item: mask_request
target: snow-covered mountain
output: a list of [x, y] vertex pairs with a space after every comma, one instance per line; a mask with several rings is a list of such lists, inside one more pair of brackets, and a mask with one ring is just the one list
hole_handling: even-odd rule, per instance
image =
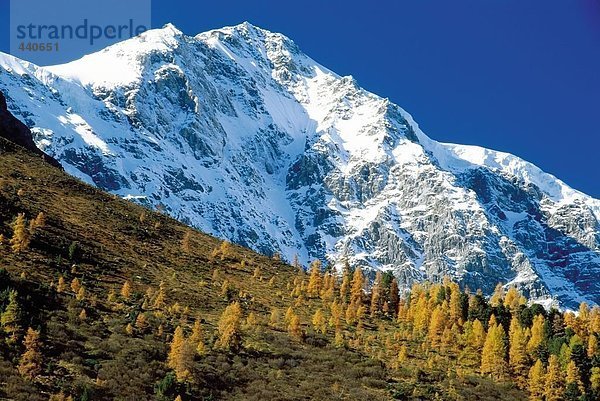
[[491, 292], [498, 282], [517, 285], [527, 294], [543, 302], [573, 306], [578, 302], [600, 303], [600, 202], [568, 187], [563, 182], [515, 156], [477, 147], [439, 143], [427, 137], [404, 109], [359, 87], [351, 77], [340, 77], [303, 54], [290, 39], [245, 23], [189, 37], [170, 24], [64, 65], [42, 68], [0, 53], [0, 89], [6, 94], [9, 110], [32, 128], [37, 145], [62, 162], [67, 172], [108, 191], [164, 211], [200, 229], [268, 254], [277, 251], [290, 260], [296, 253], [304, 263], [320, 257], [341, 268], [344, 261], [374, 269], [391, 270], [406, 286], [415, 280], [439, 280], [446, 274], [472, 288]]

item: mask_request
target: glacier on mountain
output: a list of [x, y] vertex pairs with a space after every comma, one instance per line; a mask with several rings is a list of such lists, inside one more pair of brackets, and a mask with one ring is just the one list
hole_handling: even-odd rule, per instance
[[339, 268], [346, 262], [371, 270], [391, 270], [404, 286], [423, 280], [439, 281], [446, 275], [471, 288], [490, 293], [498, 282], [514, 285], [539, 302], [573, 307], [579, 302], [600, 303], [600, 225], [600, 202], [575, 190], [535, 166], [512, 155], [478, 147], [439, 143], [427, 137], [404, 109], [359, 87], [353, 77], [341, 77], [307, 57], [289, 38], [245, 23], [188, 37], [170, 24], [67, 64], [43, 68], [0, 53], [0, 88], [6, 95], [10, 111], [31, 127], [39, 147], [62, 162], [67, 172], [114, 194], [161, 210], [192, 226], [268, 254], [278, 252], [290, 260], [296, 253], [304, 264], [318, 257]]

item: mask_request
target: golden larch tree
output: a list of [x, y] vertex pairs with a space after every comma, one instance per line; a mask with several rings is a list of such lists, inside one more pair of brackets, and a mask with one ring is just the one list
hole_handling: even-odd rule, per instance
[[356, 318], [360, 320], [364, 318], [366, 314], [367, 309], [366, 308], [364, 305], [359, 305], [356, 309]]
[[596, 335], [592, 333], [589, 337], [587, 347], [587, 351], [588, 357], [593, 358], [598, 352], [599, 347], [598, 343], [598, 339]]
[[356, 304], [352, 303], [346, 308], [345, 315], [345, 320], [348, 325], [352, 325], [356, 322], [357, 318], [357, 308]]
[[288, 326], [290, 322], [292, 317], [294, 316], [294, 311], [292, 306], [289, 306], [284, 317], [284, 323]]
[[192, 345], [197, 347], [198, 343], [203, 342], [203, 332], [201, 323], [201, 319], [197, 318], [194, 322], [191, 335], [190, 334], [189, 340]]
[[321, 296], [322, 300], [326, 302], [330, 302], [335, 296], [335, 290], [336, 280], [334, 276], [329, 272], [325, 274], [323, 286], [321, 290]]
[[76, 298], [78, 301], [82, 301], [85, 299], [86, 295], [86, 290], [84, 286], [80, 286], [78, 292], [77, 290]]
[[457, 323], [452, 323], [452, 325], [450, 328], [446, 327], [443, 332], [441, 341], [443, 349], [447, 350], [451, 350], [453, 352], [458, 352], [460, 345], [459, 346], [461, 335], [461, 329]]
[[184, 342], [185, 342], [185, 336], [183, 330], [181, 326], [177, 326], [174, 333], [170, 346], [170, 348], [167, 360], [167, 364], [170, 369], [175, 369], [177, 356], [180, 352]]
[[600, 334], [600, 308], [599, 306], [595, 306], [591, 309], [590, 314], [589, 321], [589, 327], [590, 333]]
[[335, 299], [330, 306], [330, 310], [331, 316], [329, 322], [330, 326], [334, 327], [336, 330], [341, 328], [342, 323], [342, 319], [344, 316], [344, 306]]
[[46, 222], [45, 214], [43, 212], [39, 212], [34, 221], [35, 221], [35, 224], [36, 228], [41, 228], [45, 226]]
[[588, 340], [590, 320], [590, 309], [587, 303], [583, 302], [579, 305], [579, 310], [576, 319], [574, 329], [577, 335], [584, 341]]
[[349, 294], [350, 294], [350, 278], [349, 273], [345, 268], [344, 270], [342, 280], [342, 282], [340, 286], [340, 290], [339, 292], [342, 302], [347, 302]]
[[544, 393], [546, 401], [562, 401], [564, 394], [564, 374], [561, 368], [560, 363], [556, 355], [550, 355], [548, 362], [548, 366], [545, 381], [545, 389]]
[[326, 334], [327, 330], [327, 328], [326, 324], [327, 324], [325, 316], [322, 309], [319, 308], [315, 313], [313, 316], [312, 321], [313, 327], [314, 329], [317, 333]]
[[398, 353], [397, 360], [400, 364], [405, 363], [408, 358], [408, 350], [406, 346], [407, 345], [402, 345]]
[[399, 302], [399, 304], [397, 314], [397, 323], [403, 324], [408, 322], [408, 308], [406, 300], [402, 299]]
[[567, 311], [567, 312], [563, 314], [563, 318], [565, 326], [572, 329], [576, 332], [577, 320], [577, 318], [575, 314], [571, 311]]
[[481, 364], [481, 373], [489, 376], [497, 380], [504, 379], [508, 372], [508, 366], [506, 360], [506, 352], [507, 348], [506, 341], [506, 335], [502, 325], [495, 324], [491, 326], [490, 325], [482, 351]]
[[538, 350], [546, 344], [547, 338], [546, 332], [544, 327], [545, 319], [543, 315], [539, 314], [534, 317], [533, 322], [531, 329], [531, 335], [527, 345], [527, 350], [529, 354], [533, 359], [537, 357]]
[[193, 347], [191, 343], [186, 340], [183, 344], [181, 351], [177, 360], [177, 367], [175, 368], [175, 372], [178, 380], [183, 382], [184, 381], [190, 382], [193, 381], [192, 371], [194, 364], [194, 358], [197, 352], [197, 348]]
[[167, 362], [168, 367], [172, 369], [175, 373], [178, 381], [187, 381], [191, 380], [191, 369], [193, 365], [194, 356], [196, 351], [192, 345], [186, 339], [182, 328], [179, 325], [175, 330], [170, 346]]
[[537, 359], [536, 363], [529, 369], [528, 379], [529, 401], [543, 401], [545, 392], [546, 375], [544, 366], [541, 360]]
[[504, 305], [510, 310], [513, 315], [518, 312], [520, 306], [526, 302], [525, 298], [523, 297], [515, 287], [510, 287], [506, 293], [504, 300]]
[[237, 301], [227, 306], [219, 321], [218, 326], [219, 337], [215, 345], [218, 348], [237, 350], [241, 345], [241, 325], [242, 313], [240, 305]]
[[45, 216], [43, 212], [39, 212], [35, 219], [30, 220], [29, 225], [29, 236], [33, 236], [39, 228], [42, 228], [45, 224]]
[[290, 322], [288, 326], [288, 332], [292, 338], [293, 338], [300, 341], [303, 339], [303, 334], [300, 323], [300, 319], [299, 319], [298, 315], [294, 314], [292, 317]]
[[71, 283], [71, 290], [76, 294], [78, 293], [81, 287], [81, 284], [79, 279], [78, 278], [74, 278]]
[[435, 306], [435, 308], [431, 316], [428, 333], [428, 340], [432, 347], [436, 348], [440, 345], [443, 333], [446, 328], [448, 324], [448, 315], [445, 308], [441, 305]]
[[365, 279], [361, 270], [360, 267], [357, 267], [354, 272], [351, 284], [351, 293], [350, 295], [351, 303], [358, 305], [362, 303], [364, 284], [365, 286]]
[[375, 279], [371, 289], [371, 299], [370, 310], [371, 316], [375, 316], [377, 314], [381, 311], [381, 300], [383, 288], [383, 277], [381, 271], [377, 271]]
[[517, 317], [513, 316], [510, 326], [509, 333], [509, 365], [514, 378], [517, 384], [521, 388], [525, 388], [527, 383], [527, 376], [529, 372], [529, 358], [527, 352], [527, 347], [528, 339], [526, 331], [521, 325]]
[[473, 332], [472, 343], [476, 350], [481, 351], [483, 348], [486, 338], [486, 332], [484, 327], [482, 323], [476, 318], [473, 322]]
[[220, 254], [220, 258], [222, 261], [233, 256], [233, 249], [232, 244], [228, 241], [224, 240], [221, 244], [218, 251], [218, 254]]
[[23, 342], [25, 350], [20, 359], [18, 369], [19, 373], [24, 377], [30, 380], [36, 379], [42, 373], [42, 364], [43, 360], [41, 352], [41, 348], [40, 333], [30, 328], [28, 329]]
[[427, 298], [425, 294], [421, 294], [419, 298], [414, 307], [411, 306], [411, 310], [410, 314], [413, 318], [413, 336], [419, 337], [425, 335], [427, 330], [429, 326], [429, 320], [431, 316], [431, 312]]
[[580, 393], [584, 393], [585, 389], [584, 385], [581, 379], [580, 371], [575, 362], [572, 360], [567, 364], [566, 371], [565, 383], [568, 389], [569, 386], [574, 386], [578, 389]]
[[321, 276], [321, 261], [317, 259], [313, 262], [311, 264], [309, 280], [307, 290], [308, 294], [312, 297], [319, 296], [320, 292], [322, 279]]
[[461, 296], [461, 292], [458, 284], [454, 283], [450, 283], [449, 286], [451, 292], [450, 296], [449, 311], [451, 320], [461, 326], [463, 325], [463, 308]]
[[58, 279], [58, 283], [56, 289], [57, 292], [60, 293], [64, 292], [66, 288], [66, 285], [64, 277], [61, 274]]
[[19, 213], [12, 226], [13, 230], [13, 235], [10, 241], [11, 249], [12, 247], [13, 252], [18, 253], [25, 251], [29, 247], [30, 239], [30, 234], [28, 230], [24, 213]]
[[123, 285], [120, 292], [121, 293], [121, 297], [125, 300], [129, 300], [132, 294], [132, 285], [130, 280], [126, 280]]
[[135, 325], [138, 330], [143, 333], [148, 326], [148, 323], [147, 318], [145, 313], [139, 313], [136, 318]]

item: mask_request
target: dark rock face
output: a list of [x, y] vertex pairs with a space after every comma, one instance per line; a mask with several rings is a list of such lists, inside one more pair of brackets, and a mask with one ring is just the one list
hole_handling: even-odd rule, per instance
[[34, 142], [30, 129], [23, 123], [11, 114], [8, 110], [6, 100], [3, 93], [0, 90], [0, 137], [4, 138], [40, 156], [48, 163], [55, 167], [63, 169], [62, 168], [61, 164], [56, 160], [38, 149]]

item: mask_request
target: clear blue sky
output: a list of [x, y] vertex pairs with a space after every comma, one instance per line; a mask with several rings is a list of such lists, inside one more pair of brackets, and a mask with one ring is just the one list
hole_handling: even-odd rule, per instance
[[[578, 189], [600, 199], [600, 0], [397, 0], [384, 2], [307, 0], [301, 1], [213, 1], [153, 0], [153, 26], [158, 27], [169, 21], [188, 34], [247, 21], [264, 28], [286, 34], [315, 60], [342, 75], [353, 75], [364, 88], [390, 99], [410, 112], [429, 136], [440, 141], [479, 145], [512, 153], [532, 162]], [[0, 0], [1, 50], [7, 50], [6, 0]]]

